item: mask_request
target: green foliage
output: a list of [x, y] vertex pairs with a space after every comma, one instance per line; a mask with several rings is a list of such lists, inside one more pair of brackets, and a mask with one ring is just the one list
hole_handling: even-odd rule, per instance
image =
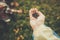
[[[60, 4], [59, 4], [59, 0], [57, 1], [56, 0], [18, 0], [18, 2], [21, 5], [18, 7], [19, 9], [23, 9], [24, 10], [24, 13], [23, 13], [19, 15], [19, 14], [15, 14], [16, 18], [17, 19], [16, 22], [12, 21], [9, 23], [9, 32], [6, 34], [4, 33], [5, 35], [9, 36], [7, 38], [4, 38], [4, 40], [7, 40], [8, 39], [8, 40], [32, 40], [32, 28], [30, 27], [30, 24], [29, 24], [29, 13], [28, 13], [29, 9], [31, 9], [31, 8], [38, 8], [40, 12], [41, 11], [46, 17], [45, 24], [50, 27], [56, 32], [60, 35], [60, 31], [59, 30], [60, 30]], [[1, 27], [0, 27], [1, 28]], [[7, 35], [8, 34], [8, 35]]]

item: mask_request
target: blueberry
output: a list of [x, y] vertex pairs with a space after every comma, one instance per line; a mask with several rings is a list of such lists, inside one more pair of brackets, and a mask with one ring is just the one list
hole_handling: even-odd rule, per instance
[[37, 18], [39, 16], [38, 13], [34, 13], [33, 16], [33, 17]]

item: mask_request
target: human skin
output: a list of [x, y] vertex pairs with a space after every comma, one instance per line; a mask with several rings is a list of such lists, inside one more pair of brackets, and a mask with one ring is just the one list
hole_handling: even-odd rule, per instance
[[[35, 26], [38, 26], [44, 24], [45, 18], [45, 16], [39, 11], [37, 11], [39, 10], [35, 8], [31, 8], [29, 12], [30, 20], [30, 24], [33, 30], [37, 27]], [[37, 18], [33, 17], [32, 13], [33, 14], [36, 12], [39, 16]]]
[[[33, 32], [34, 40], [59, 40], [60, 38], [58, 38], [58, 37], [54, 35], [54, 31], [49, 27], [48, 28], [45, 24], [44, 26], [45, 16], [39, 11], [37, 11], [39, 10], [35, 8], [31, 8], [29, 12], [30, 20], [30, 24], [33, 30]], [[35, 11], [39, 16], [36, 18], [32, 15], [35, 14]]]

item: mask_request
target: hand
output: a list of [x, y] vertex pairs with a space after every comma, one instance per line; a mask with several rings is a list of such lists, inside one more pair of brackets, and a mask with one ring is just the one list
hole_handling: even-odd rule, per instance
[[20, 8], [20, 10], [10, 9], [12, 12], [22, 13], [23, 12]]
[[23, 11], [21, 9], [16, 11], [19, 13], [22, 13]]
[[19, 6], [19, 3], [15, 1], [16, 2], [11, 2], [11, 6], [19, 7], [17, 6]]
[[[44, 24], [45, 16], [39, 11], [35, 8], [31, 8], [33, 9], [30, 9], [29, 13], [30, 19], [30, 24], [33, 29], [41, 25], [42, 24]], [[35, 11], [39, 16], [37, 18], [33, 17], [33, 14], [35, 14]]]

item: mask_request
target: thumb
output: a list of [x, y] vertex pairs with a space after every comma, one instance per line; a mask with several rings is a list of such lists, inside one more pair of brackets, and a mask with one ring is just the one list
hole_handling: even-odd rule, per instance
[[30, 20], [36, 20], [35, 16], [34, 18], [32, 14], [33, 14], [32, 9], [30, 9], [29, 12]]

